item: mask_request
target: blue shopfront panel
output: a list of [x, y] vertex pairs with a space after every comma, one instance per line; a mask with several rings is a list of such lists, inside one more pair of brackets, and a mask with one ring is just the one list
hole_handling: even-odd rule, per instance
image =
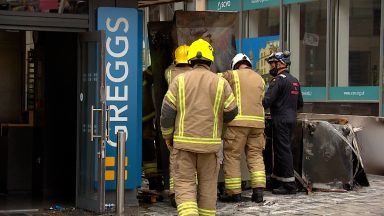
[[125, 188], [132, 189], [141, 186], [141, 83], [141, 58], [139, 52], [141, 52], [140, 25], [141, 20], [137, 9], [125, 8], [113, 8], [103, 7], [98, 9], [98, 30], [104, 30], [106, 34], [106, 50], [105, 54], [106, 84], [106, 97], [107, 105], [110, 109], [110, 140], [107, 141], [106, 148], [106, 190], [116, 189], [116, 171], [117, 161], [116, 157], [117, 153], [116, 143], [117, 139], [116, 134], [118, 130], [124, 130], [127, 134], [125, 164], [126, 162], [126, 179]]

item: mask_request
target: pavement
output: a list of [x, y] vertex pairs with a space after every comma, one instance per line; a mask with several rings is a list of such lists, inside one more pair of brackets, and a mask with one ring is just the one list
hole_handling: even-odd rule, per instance
[[[369, 175], [370, 187], [362, 187], [355, 190], [344, 193], [336, 192], [315, 192], [309, 195], [303, 192], [295, 195], [274, 195], [268, 191], [264, 195], [265, 202], [261, 204], [257, 204], [250, 201], [251, 197], [251, 190], [246, 191], [242, 194], [246, 201], [236, 204], [230, 204], [218, 202], [217, 214], [218, 216], [241, 215], [245, 216], [256, 215], [344, 215], [342, 216], [351, 215], [384, 215], [384, 176], [377, 176]], [[152, 205], [141, 205], [139, 211], [139, 215], [148, 216], [155, 216], [166, 215], [170, 216], [177, 215], [176, 209], [170, 207], [167, 202], [159, 202]]]
[[[242, 215], [242, 216], [259, 215], [338, 215], [342, 216], [357, 215], [384, 215], [384, 176], [369, 175], [368, 178], [370, 183], [370, 187], [362, 187], [345, 193], [335, 192], [315, 192], [309, 195], [303, 192], [293, 195], [274, 195], [267, 191], [264, 196], [265, 202], [258, 204], [251, 202], [251, 190], [244, 191], [243, 196], [245, 201], [237, 204], [232, 204], [217, 202], [217, 216]], [[177, 215], [176, 209], [170, 206], [166, 199], [162, 202], [158, 202], [150, 205], [141, 203], [139, 207], [128, 208], [126, 215], [157, 216], [172, 216]], [[96, 215], [96, 214], [73, 208], [67, 208], [63, 211], [41, 210], [34, 212], [18, 212], [0, 213], [0, 216], [40, 216], [53, 215], [58, 216], [67, 215], [71, 216], [86, 215]], [[115, 215], [112, 212], [103, 215]]]

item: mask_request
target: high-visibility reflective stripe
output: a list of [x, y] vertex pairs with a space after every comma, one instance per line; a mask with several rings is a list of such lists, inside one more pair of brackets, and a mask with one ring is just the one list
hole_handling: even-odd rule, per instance
[[169, 135], [173, 133], [174, 129], [175, 128], [161, 128], [162, 134], [165, 135]]
[[182, 76], [178, 76], [178, 81], [179, 105], [180, 109], [179, 126], [179, 135], [182, 136], [183, 136], [184, 132], [184, 126], [185, 108], [185, 81], [184, 76], [180, 75]]
[[184, 211], [179, 213], [179, 216], [184, 216], [197, 215], [199, 214], [197, 209], [190, 209], [188, 210], [184, 210]]
[[240, 115], [242, 114], [241, 101], [240, 81], [239, 80], [238, 72], [236, 70], [234, 71], [233, 72], [235, 84], [235, 95], [238, 108], [238, 114]]
[[143, 168], [144, 172], [148, 174], [149, 173], [153, 173], [157, 172], [157, 163], [146, 163], [146, 161], [143, 165]]
[[237, 189], [241, 188], [241, 178], [226, 178], [224, 179], [225, 183], [225, 188], [228, 189]]
[[197, 206], [197, 203], [192, 201], [186, 201], [188, 202], [184, 202], [178, 205], [177, 207], [180, 208], [178, 207], [189, 206]]
[[225, 188], [228, 189], [240, 189], [241, 188], [241, 184], [231, 185], [227, 185], [226, 183]]
[[265, 120], [264, 116], [251, 116], [241, 115], [237, 115], [234, 120], [239, 120], [254, 121], [264, 122]]
[[192, 140], [182, 139], [178, 139], [174, 138], [174, 141], [179, 142], [189, 143], [194, 144], [203, 144], [216, 145], [220, 145], [221, 143], [221, 141], [212, 141], [196, 140]]
[[235, 97], [233, 93], [232, 92], [225, 102], [224, 105], [225, 108], [228, 108], [231, 103], [235, 100]]
[[241, 182], [241, 178], [225, 178], [224, 181], [229, 183], [232, 182]]
[[170, 184], [170, 189], [173, 189], [174, 187], [174, 182], [173, 178], [170, 178], [169, 182]]
[[182, 142], [198, 144], [221, 144], [221, 139], [219, 138], [215, 138], [197, 137], [190, 137], [178, 136], [174, 136], [174, 141], [178, 142]]
[[197, 214], [198, 214], [198, 210], [197, 203], [195, 202], [186, 202], [179, 204], [177, 207], [177, 208], [179, 215], [188, 215], [188, 213]]
[[177, 135], [173, 137], [176, 139], [183, 139], [192, 140], [199, 141], [197, 140], [210, 141], [221, 141], [221, 138], [215, 138], [199, 137], [193, 137], [177, 136]]
[[265, 171], [253, 171], [255, 172], [251, 172], [251, 180], [253, 184], [262, 183], [262, 184], [266, 183], [266, 178]]
[[166, 72], [166, 76], [168, 77], [166, 77], [168, 85], [170, 85], [171, 81], [172, 70], [170, 69]]
[[213, 216], [216, 215], [216, 210], [211, 210], [199, 208], [198, 211], [199, 211], [199, 215], [209, 216]]
[[[262, 84], [263, 82], [262, 89], [262, 100], [264, 98], [265, 92], [265, 82], [263, 78], [262, 80]], [[262, 109], [263, 114], [261, 115], [265, 116], [265, 111], [266, 110]]]
[[255, 172], [251, 172], [251, 176], [254, 177], [265, 177], [266, 176], [265, 171], [253, 171]]
[[166, 94], [166, 96], [173, 105], [176, 106], [176, 98], [175, 97], [169, 89]]
[[217, 88], [215, 100], [214, 107], [214, 119], [213, 134], [213, 138], [215, 138], [217, 137], [218, 129], [218, 112], [221, 102], [222, 95], [223, 91], [224, 81], [223, 79], [219, 79], [218, 85]]
[[286, 178], [277, 176], [273, 174], [272, 173], [271, 177], [283, 182], [294, 182], [295, 181], [295, 177], [288, 177]]

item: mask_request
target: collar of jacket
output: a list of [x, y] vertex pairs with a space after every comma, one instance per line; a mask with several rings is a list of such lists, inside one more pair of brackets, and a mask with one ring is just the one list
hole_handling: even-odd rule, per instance
[[206, 65], [202, 64], [196, 64], [196, 66], [195, 64], [193, 68], [196, 69], [194, 68], [199, 68], [200, 67], [201, 68], [202, 67], [208, 70], [210, 70], [210, 67]]
[[286, 69], [284, 70], [280, 73], [278, 75], [286, 73], [289, 73], [289, 71], [290, 70]]

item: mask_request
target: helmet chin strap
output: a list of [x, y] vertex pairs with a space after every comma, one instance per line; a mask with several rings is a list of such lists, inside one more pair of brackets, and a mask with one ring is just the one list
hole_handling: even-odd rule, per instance
[[286, 65], [285, 67], [281, 67], [277, 68], [278, 72], [279, 75], [282, 71], [279, 70], [286, 69], [287, 68]]

